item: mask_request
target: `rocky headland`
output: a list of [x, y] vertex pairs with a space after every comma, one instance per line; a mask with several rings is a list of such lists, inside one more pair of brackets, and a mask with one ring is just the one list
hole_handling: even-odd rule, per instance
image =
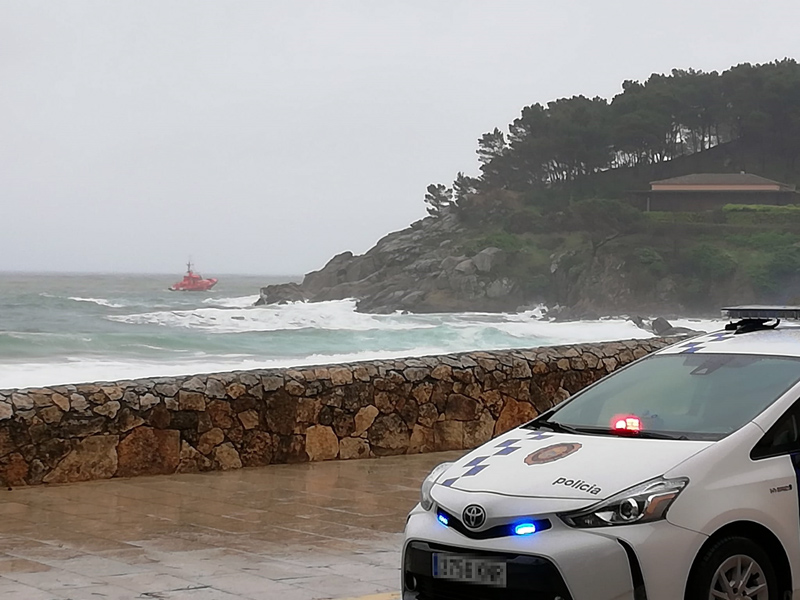
[[[423, 196], [430, 216], [384, 238], [363, 255], [339, 254], [320, 270], [308, 274], [302, 283], [263, 287], [259, 303], [354, 298], [363, 312], [509, 311], [540, 304], [558, 308], [559, 318], [594, 318], [613, 315], [711, 316], [728, 303], [790, 304], [800, 302], [800, 204], [794, 191], [800, 180], [800, 123], [792, 100], [800, 91], [800, 64], [788, 59], [759, 65], [742, 64], [721, 72], [672, 70], [670, 74], [654, 74], [644, 82], [627, 80], [613, 99], [577, 96], [524, 106], [514, 122], [485, 133], [476, 142], [480, 174], [471, 177], [460, 171], [451, 184], [431, 183]], [[767, 196], [727, 194], [697, 202], [674, 202], [651, 211], [648, 196], [652, 182], [694, 174], [738, 174], [743, 172], [774, 180], [786, 193], [774, 207]], [[766, 105], [754, 91], [766, 86], [774, 91]]]
[[454, 211], [437, 218], [429, 217], [414, 223], [409, 228], [384, 236], [372, 249], [360, 256], [347, 251], [334, 257], [321, 269], [307, 274], [302, 282], [272, 285], [261, 288], [258, 304], [271, 304], [295, 301], [322, 301], [356, 298], [358, 311], [373, 313], [409, 312], [509, 311], [518, 309], [525, 301], [520, 285], [504, 273], [509, 258], [506, 251], [490, 245], [468, 256], [458, 242], [469, 232]]

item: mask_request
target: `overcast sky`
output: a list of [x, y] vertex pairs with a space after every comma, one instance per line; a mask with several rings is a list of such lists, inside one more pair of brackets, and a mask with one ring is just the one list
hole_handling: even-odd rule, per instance
[[612, 97], [625, 79], [639, 79], [677, 67], [720, 71], [740, 62], [763, 62], [800, 54], [798, 0], [605, 0], [348, 0], [100, 0], [0, 1], [0, 270], [134, 272], [179, 272], [190, 255], [202, 273], [296, 274], [321, 267], [333, 254], [348, 250], [363, 253], [382, 236], [424, 216], [423, 191], [430, 182], [451, 182], [458, 170], [477, 173], [476, 140], [483, 132], [510, 124], [524, 105], [576, 94]]

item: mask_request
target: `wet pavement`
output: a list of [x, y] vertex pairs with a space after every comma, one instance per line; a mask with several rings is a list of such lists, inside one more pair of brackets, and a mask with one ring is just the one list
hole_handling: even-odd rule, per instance
[[0, 597], [4, 600], [116, 600], [139, 599], [190, 600], [306, 600], [352, 598], [391, 600], [398, 598], [400, 547], [406, 514], [418, 499], [420, 482], [434, 465], [462, 454], [453, 452], [377, 459], [274, 466], [225, 472], [109, 480], [56, 486], [41, 486], [0, 492]]

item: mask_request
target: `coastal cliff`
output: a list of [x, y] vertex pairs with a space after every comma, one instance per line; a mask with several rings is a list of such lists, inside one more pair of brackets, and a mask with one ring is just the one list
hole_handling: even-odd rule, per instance
[[429, 217], [415, 223], [406, 229], [387, 235], [365, 254], [357, 255], [347, 252], [335, 256], [322, 269], [307, 274], [301, 284], [291, 283], [261, 287], [259, 305], [301, 300], [320, 301], [356, 298], [359, 312], [387, 313], [399, 310], [415, 312], [508, 311], [517, 309], [525, 300], [521, 287], [504, 273], [508, 255], [500, 248], [488, 246], [468, 255], [459, 241], [468, 236], [469, 230], [454, 211], [437, 218]]
[[[760, 65], [742, 64], [721, 73], [674, 69], [669, 75], [654, 74], [644, 82], [624, 81], [621, 92], [611, 99], [577, 96], [526, 106], [505, 131], [497, 127], [479, 137], [476, 151], [481, 173], [475, 178], [459, 172], [452, 184], [430, 183], [424, 198], [430, 217], [385, 237], [363, 256], [341, 253], [320, 270], [307, 275], [302, 284], [263, 287], [259, 303], [356, 298], [361, 312], [507, 311], [542, 303], [567, 309], [561, 316], [584, 317], [629, 314], [710, 314], [729, 302], [787, 303], [800, 301], [800, 209], [795, 188], [800, 181], [800, 126], [795, 99], [800, 97], [800, 63], [788, 59]], [[650, 182], [676, 177], [743, 173], [775, 179], [771, 182], [786, 192], [779, 201], [721, 191], [711, 202], [698, 202], [687, 196], [650, 212]]]
[[[344, 252], [331, 259], [322, 269], [307, 274], [302, 282], [263, 286], [257, 304], [356, 299], [358, 311], [370, 313], [413, 312], [507, 312], [547, 305], [550, 317], [595, 319], [602, 316], [623, 315], [709, 316], [717, 314], [721, 305], [746, 302], [791, 303], [800, 298], [800, 212], [792, 207], [770, 207], [772, 211], [750, 211], [733, 206], [731, 210], [690, 213], [642, 213], [618, 201], [588, 200], [567, 209], [548, 213], [526, 204], [516, 193], [496, 193], [489, 204], [480, 194], [466, 199], [435, 216], [430, 216], [385, 237], [363, 255]], [[592, 213], [606, 209], [622, 214], [609, 216], [605, 223], [591, 218]]]

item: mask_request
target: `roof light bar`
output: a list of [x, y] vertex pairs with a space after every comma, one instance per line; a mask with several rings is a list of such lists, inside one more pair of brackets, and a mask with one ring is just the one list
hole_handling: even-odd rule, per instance
[[738, 319], [769, 320], [777, 319], [790, 320], [800, 320], [800, 307], [794, 306], [755, 306], [743, 306], [723, 308], [722, 313], [724, 317], [728, 317], [732, 320]]

